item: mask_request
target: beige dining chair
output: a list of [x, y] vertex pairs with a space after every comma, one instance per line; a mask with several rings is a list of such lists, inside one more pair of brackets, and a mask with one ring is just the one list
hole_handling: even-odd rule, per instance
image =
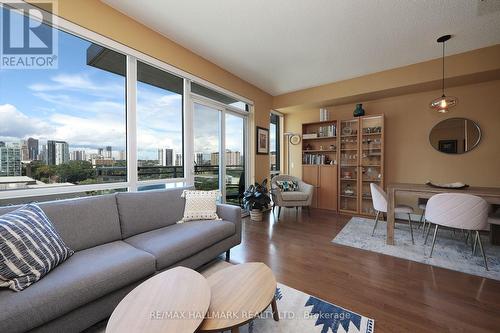
[[[376, 215], [375, 224], [372, 231], [372, 236], [373, 236], [377, 226], [380, 217], [380, 213], [387, 213], [387, 196], [381, 187], [374, 183], [370, 183], [370, 187], [372, 198], [373, 206], [376, 211]], [[397, 205], [394, 210], [395, 214], [408, 214], [408, 222], [409, 222], [412, 244], [414, 244], [414, 240], [412, 224], [411, 219], [411, 213], [413, 213], [413, 208], [409, 206], [405, 205]]]
[[[433, 252], [439, 227], [441, 226], [474, 232], [474, 242], [479, 244], [480, 249], [483, 256], [484, 264], [487, 271], [488, 269], [487, 260], [480, 236], [479, 231], [488, 230], [488, 205], [486, 201], [478, 196], [462, 193], [443, 193], [432, 196], [427, 203], [425, 215], [425, 219], [435, 227], [431, 249], [429, 256], [431, 259]], [[430, 224], [426, 235], [430, 233]]]

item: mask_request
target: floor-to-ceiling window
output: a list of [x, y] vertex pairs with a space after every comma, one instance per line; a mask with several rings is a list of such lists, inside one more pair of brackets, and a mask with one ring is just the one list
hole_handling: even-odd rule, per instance
[[[54, 29], [51, 22], [42, 22], [43, 29], [57, 32], [58, 38], [58, 67], [51, 69], [29, 70], [0, 70], [0, 205], [99, 194], [118, 191], [155, 189], [194, 183], [198, 188], [221, 189], [224, 201], [238, 204], [248, 177], [246, 148], [247, 118], [252, 108], [250, 102], [214, 85], [113, 41], [67, 22], [61, 21], [62, 30]], [[201, 99], [202, 103], [192, 103], [195, 97]], [[13, 11], [13, 15], [23, 15], [21, 11]]]
[[[126, 55], [62, 31], [56, 31], [58, 42], [58, 67], [43, 69], [0, 69], [0, 191], [62, 187], [127, 182], [126, 125]], [[11, 20], [23, 15], [10, 10]], [[107, 65], [105, 59], [111, 59], [113, 64], [112, 68]], [[1, 8], [4, 15], [7, 8]]]
[[184, 177], [183, 160], [183, 79], [172, 74], [138, 61], [137, 66], [137, 156], [138, 180], [146, 180]]

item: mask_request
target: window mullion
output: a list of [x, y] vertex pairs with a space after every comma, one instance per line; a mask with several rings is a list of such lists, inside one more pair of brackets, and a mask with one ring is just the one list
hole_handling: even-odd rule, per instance
[[138, 186], [137, 181], [138, 183], [137, 138], [137, 62], [135, 57], [127, 56], [127, 124], [127, 173], [128, 177], [129, 191], [137, 191]]

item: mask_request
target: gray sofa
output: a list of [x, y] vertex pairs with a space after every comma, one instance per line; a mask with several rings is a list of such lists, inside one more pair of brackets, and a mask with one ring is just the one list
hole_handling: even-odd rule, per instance
[[[68, 246], [75, 250], [75, 254], [36, 283], [21, 292], [16, 292], [4, 288], [0, 288], [0, 332], [79, 332], [109, 317], [119, 302], [127, 293], [144, 280], [161, 271], [177, 266], [197, 268], [225, 252], [228, 257], [230, 248], [241, 243], [241, 211], [239, 207], [218, 204], [217, 212], [222, 221], [194, 221], [176, 225], [183, 215], [185, 200], [181, 198], [182, 188], [158, 191], [116, 194], [43, 203], [39, 205], [49, 217]], [[17, 207], [1, 207], [0, 215], [12, 210]]]

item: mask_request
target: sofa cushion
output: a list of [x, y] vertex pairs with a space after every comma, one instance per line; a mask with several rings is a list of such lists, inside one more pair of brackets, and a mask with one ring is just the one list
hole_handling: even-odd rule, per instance
[[181, 196], [186, 187], [163, 190], [143, 192], [117, 193], [117, 201], [120, 220], [122, 236], [124, 238], [130, 237], [134, 235], [174, 224], [182, 219], [184, 210], [185, 201]]
[[74, 251], [67, 247], [44, 212], [36, 204], [28, 204], [12, 212], [0, 216], [0, 257], [0, 287], [7, 287], [15, 291], [21, 291], [36, 282], [72, 255]]
[[140, 250], [122, 241], [116, 241], [85, 250], [77, 252], [66, 261], [30, 287], [20, 292], [14, 292], [8, 289], [0, 290], [0, 332], [14, 332], [25, 331], [38, 326], [116, 290], [152, 275], [155, 271], [155, 258], [150, 254]]
[[294, 191], [292, 192], [281, 192], [282, 199], [285, 201], [306, 201], [308, 198], [308, 194], [304, 192]]
[[[121, 239], [120, 225], [116, 203], [115, 194], [55, 201], [40, 203], [39, 206], [49, 218], [67, 246], [76, 251], [85, 249]], [[13, 210], [21, 206], [8, 206], [0, 208], [0, 215]]]
[[215, 221], [211, 220], [209, 221], [194, 221], [186, 223], [173, 225], [144, 233], [125, 239], [126, 242], [138, 248], [148, 252], [156, 257], [156, 270], [162, 270], [190, 256], [195, 254], [220, 241], [235, 234], [236, 231], [234, 223], [222, 220]]
[[183, 218], [177, 223], [181, 223], [196, 220], [220, 220], [216, 212], [217, 206], [217, 200], [221, 197], [221, 192], [218, 190], [207, 191], [197, 190], [183, 190], [182, 196], [185, 200], [185, 206]]

